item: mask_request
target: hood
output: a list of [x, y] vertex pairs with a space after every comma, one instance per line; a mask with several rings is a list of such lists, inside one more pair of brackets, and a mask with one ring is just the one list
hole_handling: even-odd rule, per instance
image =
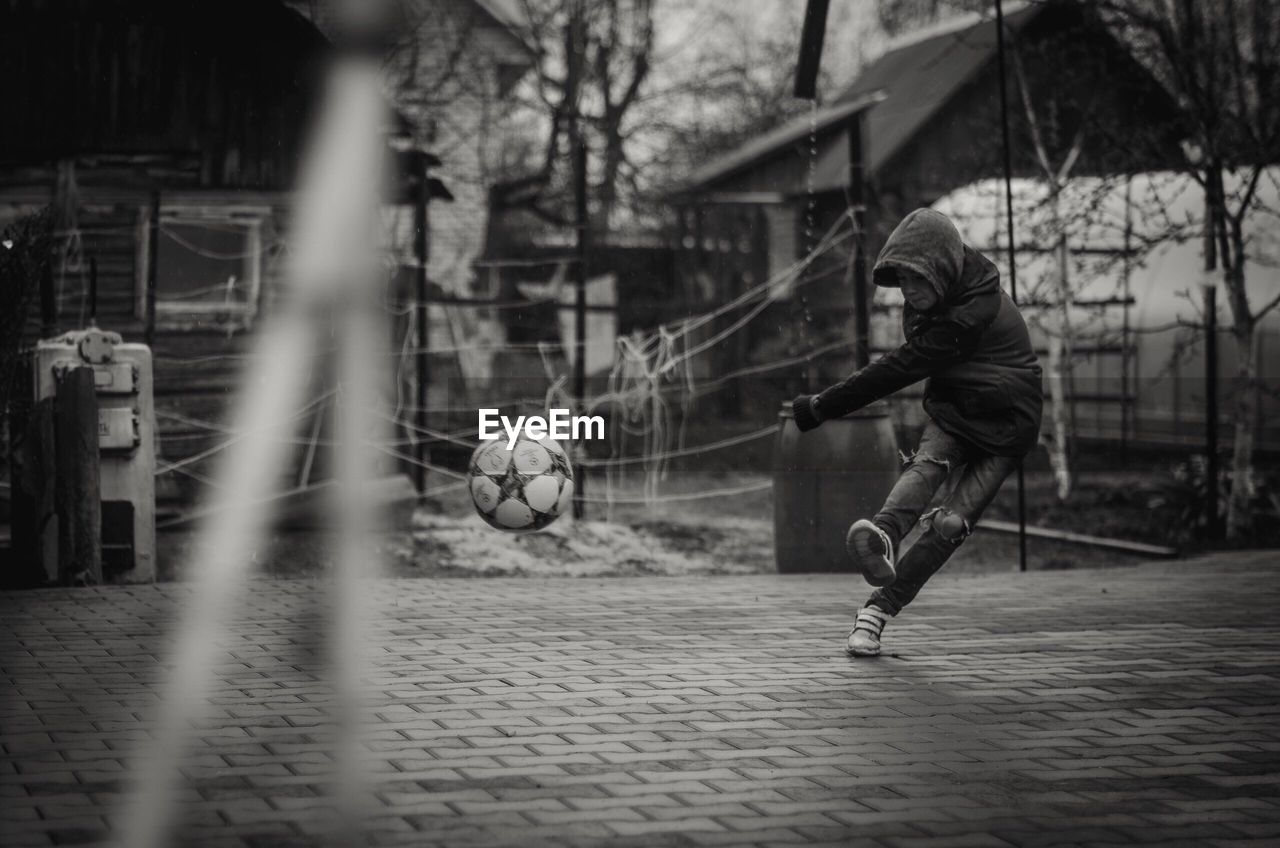
[[906, 269], [916, 272], [929, 280], [941, 299], [945, 298], [951, 286], [960, 280], [965, 262], [964, 244], [957, 229], [947, 216], [931, 209], [923, 208], [909, 213], [891, 233], [879, 255], [873, 270], [873, 280], [876, 285], [886, 287], [898, 287], [896, 269]]

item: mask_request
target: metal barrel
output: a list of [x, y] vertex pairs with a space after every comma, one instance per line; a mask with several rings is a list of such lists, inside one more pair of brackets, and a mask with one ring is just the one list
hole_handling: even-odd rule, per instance
[[893, 425], [886, 404], [878, 402], [849, 415], [824, 422], [821, 427], [802, 434], [795, 425], [789, 404], [783, 404], [774, 453], [774, 517], [776, 565], [780, 573], [856, 571], [845, 550], [845, 538], [849, 525], [858, 518], [875, 515], [901, 471]]

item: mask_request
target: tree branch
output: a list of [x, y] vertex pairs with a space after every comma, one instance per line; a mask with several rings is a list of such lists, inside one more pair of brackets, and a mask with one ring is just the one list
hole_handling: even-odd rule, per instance
[[1015, 75], [1037, 158], [1047, 178], [1052, 182], [1054, 174], [1037, 120], [1036, 113], [1031, 101], [1030, 94], [1022, 64], [1019, 51], [1016, 47], [1012, 52]]

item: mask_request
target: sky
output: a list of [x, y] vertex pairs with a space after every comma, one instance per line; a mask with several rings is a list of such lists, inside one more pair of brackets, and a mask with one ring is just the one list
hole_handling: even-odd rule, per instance
[[[657, 0], [656, 15], [658, 22], [655, 72], [672, 63], [676, 65], [697, 60], [700, 55], [730, 45], [746, 47], [782, 37], [793, 36], [798, 56], [798, 37], [806, 6], [805, 0]], [[850, 80], [863, 60], [887, 40], [877, 24], [875, 0], [831, 0], [821, 67], [842, 85]]]
[[[806, 0], [654, 0], [655, 44], [648, 78], [624, 125], [629, 159], [639, 167], [637, 176], [645, 192], [652, 193], [701, 164], [698, 142], [683, 148], [675, 137], [701, 136], [706, 144], [720, 144], [716, 136], [726, 130], [751, 135], [787, 119], [808, 105], [791, 97]], [[818, 100], [833, 101], [862, 67], [881, 52], [889, 40], [878, 24], [876, 0], [830, 0]], [[513, 150], [540, 152], [540, 139], [546, 138], [545, 115], [540, 106], [531, 112], [521, 111], [512, 138]], [[740, 79], [744, 73], [754, 86], [750, 98], [708, 87], [713, 80]], [[768, 123], [780, 104], [792, 110]], [[531, 76], [524, 85], [535, 85]]]
[[[657, 0], [654, 61], [646, 93], [649, 101], [636, 113], [635, 122], [640, 127], [631, 150], [640, 158], [651, 156], [662, 159], [663, 133], [645, 133], [642, 127], [662, 123], [726, 127], [740, 124], [742, 104], [729, 98], [722, 100], [697, 90], [698, 82], [730, 63], [739, 62], [763, 90], [783, 91], [789, 99], [799, 50], [799, 38], [805, 10], [805, 0]], [[831, 0], [821, 66], [827, 86], [819, 90], [819, 100], [832, 100], [852, 80], [861, 66], [879, 52], [888, 39], [879, 28], [874, 0]]]

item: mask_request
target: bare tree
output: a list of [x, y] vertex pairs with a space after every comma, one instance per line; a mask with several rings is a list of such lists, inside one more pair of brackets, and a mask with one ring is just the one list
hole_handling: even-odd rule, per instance
[[[791, 94], [803, 7], [783, 5], [761, 14], [743, 15], [744, 4], [717, 0], [520, 0], [528, 20], [529, 40], [536, 45], [539, 72], [524, 105], [536, 118], [537, 154], [522, 147], [509, 165], [513, 175], [537, 174], [547, 186], [535, 196], [525, 192], [523, 206], [556, 223], [563, 222], [568, 196], [568, 149], [575, 124], [581, 126], [592, 147], [592, 194], [600, 209], [594, 223], [603, 228], [627, 218], [651, 223], [662, 219], [664, 192], [709, 159], [813, 107]], [[879, 31], [867, 32], [869, 14], [853, 9], [834, 9], [827, 38], [845, 65], [856, 64]], [[819, 88], [826, 95], [839, 89], [828, 67], [841, 64], [825, 61]]]
[[1259, 184], [1280, 148], [1280, 0], [1098, 0], [1098, 4], [1132, 47], [1135, 55], [1161, 80], [1177, 100], [1187, 135], [1184, 146], [1187, 156], [1182, 168], [1205, 191], [1205, 267], [1220, 274], [1231, 316], [1237, 366], [1232, 414], [1234, 435], [1227, 523], [1227, 538], [1236, 539], [1248, 532], [1253, 487], [1255, 438], [1261, 389], [1256, 366], [1257, 324], [1280, 303], [1280, 293], [1267, 293], [1260, 304], [1252, 303], [1246, 284], [1251, 258], [1245, 220], [1260, 209]]
[[[631, 164], [628, 155], [629, 118], [650, 73], [654, 44], [654, 2], [645, 0], [520, 0], [529, 42], [535, 52], [536, 72], [531, 107], [547, 116], [539, 174], [563, 199], [568, 182], [565, 163], [572, 162], [571, 149], [580, 136], [587, 140], [598, 160], [593, 193], [600, 207], [596, 224], [607, 230], [618, 206], [622, 177]], [[541, 197], [532, 198], [529, 206], [555, 221], [564, 219], [553, 207], [566, 205]]]
[[1050, 145], [1046, 139], [1019, 51], [1014, 49], [1013, 65], [1020, 98], [1041, 178], [1047, 187], [1049, 210], [1048, 220], [1057, 260], [1053, 299], [1056, 320], [1048, 328], [1050, 410], [1053, 438], [1046, 442], [1056, 480], [1059, 500], [1067, 500], [1072, 488], [1072, 447], [1075, 438], [1074, 413], [1075, 406], [1074, 377], [1075, 342], [1072, 321], [1074, 293], [1070, 275], [1070, 252], [1062, 196], [1082, 151], [1087, 120], [1080, 120], [1070, 146], [1060, 161], [1054, 161]]
[[[813, 103], [793, 97], [795, 64], [803, 16], [798, 14], [782, 19], [779, 26], [763, 32], [753, 23], [722, 9], [709, 16], [691, 37], [701, 42], [678, 69], [665, 69], [666, 87], [652, 93], [652, 98], [663, 97], [677, 109], [663, 109], [649, 121], [660, 141], [649, 163], [657, 166], [668, 181], [677, 180], [705, 162], [814, 108]], [[836, 84], [825, 61], [820, 69], [819, 94], [835, 90]], [[859, 48], [861, 44], [838, 44], [839, 49]]]

